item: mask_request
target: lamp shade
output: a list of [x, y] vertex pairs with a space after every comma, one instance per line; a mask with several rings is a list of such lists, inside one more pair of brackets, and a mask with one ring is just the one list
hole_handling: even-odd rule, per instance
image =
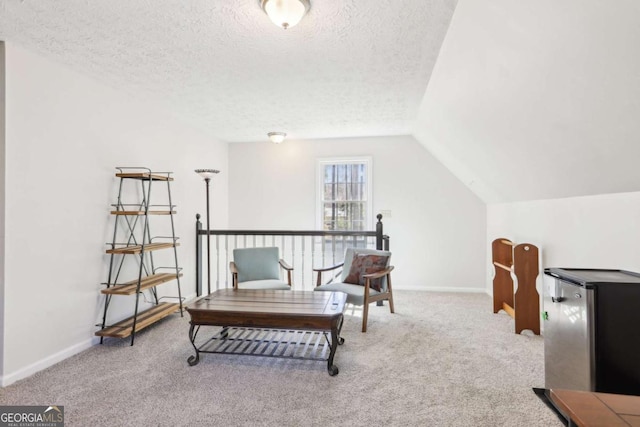
[[274, 24], [284, 29], [287, 29], [297, 25], [310, 8], [309, 0], [261, 0], [261, 7], [269, 17]]
[[211, 169], [197, 169], [194, 171], [204, 179], [211, 179], [215, 174], [219, 173], [219, 170]]

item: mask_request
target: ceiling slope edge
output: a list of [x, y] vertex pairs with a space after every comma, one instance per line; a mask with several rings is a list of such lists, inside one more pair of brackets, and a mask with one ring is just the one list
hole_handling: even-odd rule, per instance
[[500, 203], [505, 201], [494, 189], [489, 186], [469, 167], [446, 148], [446, 144], [436, 138], [419, 118], [412, 134], [415, 139], [441, 163], [472, 192], [481, 200], [486, 204], [495, 203]]

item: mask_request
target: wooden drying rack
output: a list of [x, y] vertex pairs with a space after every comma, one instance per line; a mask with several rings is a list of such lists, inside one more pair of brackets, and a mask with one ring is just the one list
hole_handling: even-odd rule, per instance
[[[536, 279], [539, 273], [538, 258], [538, 248], [534, 245], [528, 243], [516, 244], [505, 238], [498, 238], [492, 242], [492, 259], [495, 270], [495, 275], [493, 281], [493, 290], [494, 314], [504, 309], [515, 321], [515, 333], [520, 333], [526, 329], [530, 329], [535, 335], [540, 335], [540, 320], [539, 295], [536, 289]], [[511, 273], [515, 274], [518, 286], [514, 295], [514, 284]]]

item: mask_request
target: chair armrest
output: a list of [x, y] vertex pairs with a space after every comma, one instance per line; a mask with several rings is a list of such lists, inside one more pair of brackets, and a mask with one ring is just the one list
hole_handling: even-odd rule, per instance
[[280, 259], [279, 262], [280, 266], [286, 270], [291, 271], [293, 270], [293, 267], [292, 267], [282, 259]]
[[321, 286], [322, 282], [322, 273], [325, 272], [335, 270], [343, 266], [344, 264], [345, 263], [341, 263], [330, 267], [322, 268], [313, 268], [313, 272], [317, 272], [317, 277], [316, 286]]
[[385, 269], [377, 272], [364, 275], [362, 277], [366, 279], [375, 279], [380, 278], [390, 273], [394, 268], [393, 266], [390, 266]]
[[293, 268], [282, 259], [280, 259], [279, 262], [280, 266], [287, 271], [287, 281], [289, 286], [291, 287], [292, 285], [292, 274]]
[[229, 265], [229, 269], [232, 275], [232, 287], [233, 289], [237, 289], [238, 283], [237, 284], [238, 272], [237, 267], [235, 263], [236, 262], [231, 261]]
[[341, 267], [345, 264], [343, 263], [341, 263], [330, 267], [322, 268], [317, 268], [319, 269], [314, 268], [313, 271], [316, 272], [323, 272], [330, 271]]

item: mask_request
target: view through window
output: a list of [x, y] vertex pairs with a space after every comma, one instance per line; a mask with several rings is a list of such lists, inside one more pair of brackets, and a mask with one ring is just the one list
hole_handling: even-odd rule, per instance
[[371, 167], [369, 158], [357, 158], [355, 159], [328, 159], [320, 161], [319, 174], [320, 191], [319, 206], [322, 230], [358, 231], [367, 230], [371, 227]]

